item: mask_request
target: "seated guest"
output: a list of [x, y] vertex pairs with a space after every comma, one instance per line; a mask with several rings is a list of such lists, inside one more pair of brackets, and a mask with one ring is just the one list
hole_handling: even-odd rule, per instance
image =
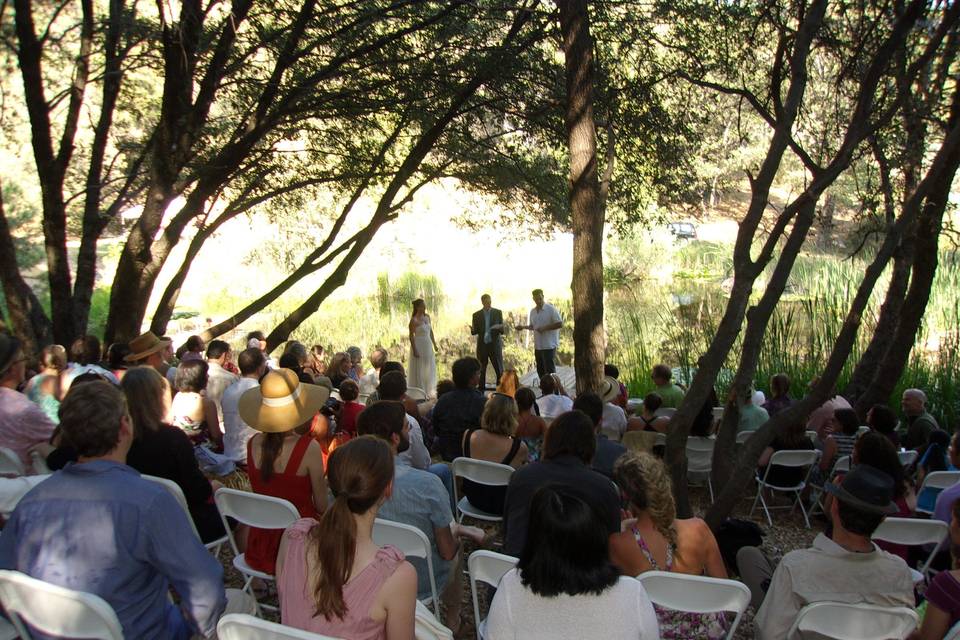
[[283, 353], [279, 359], [279, 367], [289, 369], [296, 373], [300, 381], [309, 384], [318, 384], [315, 378], [304, 371], [298, 358], [294, 353]]
[[747, 393], [743, 397], [739, 407], [739, 420], [737, 428], [738, 433], [746, 431], [756, 431], [769, 420], [769, 416], [766, 410], [754, 403], [752, 393]]
[[651, 374], [651, 378], [655, 386], [655, 392], [662, 398], [662, 408], [678, 408], [685, 394], [684, 390], [680, 387], [672, 382], [672, 371], [666, 364], [658, 364], [653, 367]]
[[880, 433], [889, 439], [895, 448], [900, 448], [900, 440], [896, 430], [898, 420], [894, 411], [885, 405], [877, 404], [872, 407], [868, 412], [866, 418], [866, 423], [871, 429]]
[[310, 348], [306, 361], [303, 365], [304, 372], [305, 372], [316, 380], [317, 377], [324, 376], [326, 371], [325, 350], [322, 345], [316, 344]]
[[369, 394], [374, 391], [379, 383], [379, 377], [382, 368], [388, 360], [388, 352], [380, 346], [372, 351], [368, 359], [371, 366], [361, 378], [359, 382], [361, 393]]
[[349, 355], [345, 352], [339, 352], [334, 354], [327, 368], [327, 373], [334, 388], [339, 388], [340, 383], [344, 380], [350, 378], [350, 373], [352, 369], [352, 364]]
[[[958, 560], [955, 556], [953, 569], [937, 573], [924, 595], [927, 601], [927, 606], [919, 631], [909, 637], [913, 640], [940, 640], [945, 637], [948, 631], [960, 621], [960, 569], [957, 565]], [[949, 531], [949, 537], [955, 552], [960, 544], [960, 501], [954, 501], [951, 505], [951, 525]]]
[[53, 423], [59, 423], [58, 413], [63, 391], [62, 381], [66, 368], [67, 362], [65, 349], [59, 345], [47, 345], [41, 352], [40, 359], [41, 371], [30, 379], [24, 388], [23, 392], [27, 397], [38, 405]]
[[456, 360], [452, 367], [452, 375], [455, 389], [439, 398], [433, 410], [433, 428], [437, 437], [441, 456], [448, 462], [462, 455], [462, 446], [463, 434], [467, 429], [479, 426], [485, 400], [478, 388], [480, 381], [480, 363], [476, 358], [467, 357]]
[[541, 416], [547, 416], [551, 417], [556, 416], [571, 410], [573, 406], [573, 401], [567, 394], [562, 384], [558, 375], [554, 373], [548, 373], [541, 378], [539, 383], [542, 396], [537, 401], [539, 412]]
[[[293, 371], [278, 368], [267, 373], [259, 385], [244, 392], [239, 400], [239, 415], [244, 422], [260, 432], [248, 441], [247, 470], [253, 492], [289, 500], [304, 518], [316, 518], [326, 507], [327, 492], [320, 446], [309, 433], [313, 418], [329, 395], [327, 388], [300, 383]], [[250, 528], [245, 554], [248, 564], [255, 569], [273, 574], [282, 531]]]
[[763, 452], [758, 462], [758, 474], [761, 478], [765, 477], [768, 483], [777, 486], [794, 486], [803, 481], [807, 474], [807, 469], [802, 467], [790, 467], [779, 465], [774, 465], [766, 476], [766, 468], [774, 453], [784, 450], [814, 450], [814, 445], [806, 435], [805, 424], [800, 421], [794, 421], [786, 426], [774, 439]]
[[244, 422], [239, 413], [239, 400], [244, 392], [259, 385], [259, 381], [266, 371], [266, 360], [260, 348], [248, 348], [241, 352], [237, 360], [241, 377], [226, 389], [221, 400], [224, 418], [224, 455], [235, 462], [247, 462], [247, 443], [257, 432]]
[[879, 549], [870, 537], [886, 516], [898, 512], [893, 502], [894, 482], [888, 475], [866, 464], [860, 464], [844, 477], [842, 485], [827, 483], [826, 490], [836, 498], [831, 504], [829, 514], [833, 527], [830, 538], [821, 532], [815, 540], [812, 548], [793, 551], [785, 555], [775, 570], [770, 560], [756, 547], [748, 546], [739, 550], [737, 557], [738, 572], [751, 591], [753, 606], [758, 609], [755, 619], [758, 640], [785, 638], [800, 610], [808, 604], [824, 600], [878, 605], [888, 607], [913, 607], [915, 603], [912, 576], [905, 562], [900, 558]]
[[520, 386], [519, 379], [516, 370], [511, 367], [506, 369], [496, 387], [496, 391], [511, 397], [514, 397], [517, 390]]
[[[828, 436], [833, 425], [834, 412], [838, 409], [853, 409], [848, 401], [842, 396], [838, 395], [834, 395], [811, 413], [806, 424], [806, 431], [817, 431], [817, 441], [815, 444], [819, 450], [821, 449]], [[815, 378], [809, 383], [808, 388], [812, 389], [819, 382], [819, 378]]]
[[619, 442], [627, 429], [627, 417], [624, 409], [615, 403], [619, 399], [620, 389], [620, 384], [615, 378], [607, 377], [601, 383], [600, 396], [603, 401], [603, 432], [610, 440]]
[[[18, 504], [0, 536], [0, 568], [20, 571], [40, 580], [101, 596], [116, 613], [126, 638], [188, 638], [195, 633], [210, 637], [226, 604], [222, 566], [197, 539], [182, 508], [164, 487], [140, 477], [139, 473], [124, 463], [135, 436], [123, 394], [109, 382], [96, 381], [77, 386], [65, 397], [61, 409], [62, 437], [76, 449], [80, 459], [33, 488]], [[181, 598], [178, 606], [168, 599], [171, 586]]]
[[671, 418], [667, 416], [657, 416], [656, 413], [662, 405], [662, 398], [656, 392], [651, 392], [644, 397], [640, 413], [629, 420], [628, 427], [628, 431], [634, 431], [638, 430], [665, 433]]
[[394, 475], [394, 461], [389, 447], [379, 438], [365, 436], [348, 442], [332, 451], [328, 461], [328, 483], [334, 500], [319, 521], [309, 518], [298, 520], [283, 533], [277, 561], [277, 586], [281, 607], [281, 622], [285, 625], [328, 636], [361, 640], [413, 638], [417, 575], [415, 569], [394, 546], [377, 547], [372, 538], [374, 522], [380, 505], [389, 498]]
[[[628, 502], [629, 525], [625, 530], [610, 537], [610, 558], [623, 575], [634, 576], [644, 572], [661, 570], [691, 575], [727, 578], [727, 573], [714, 534], [701, 518], [677, 519], [670, 476], [663, 462], [651, 454], [643, 452], [629, 452], [620, 458], [614, 468], [614, 478]], [[683, 612], [654, 605], [660, 627], [660, 638], [707, 638], [714, 640], [724, 637], [727, 625], [723, 613], [701, 614]]]
[[624, 410], [626, 413], [627, 409], [628, 396], [627, 387], [619, 379], [620, 373], [618, 367], [612, 364], [608, 363], [604, 365], [604, 376], [612, 378], [617, 381], [620, 392], [616, 399], [612, 403]]
[[[898, 508], [897, 512], [889, 515], [896, 517], [913, 517], [916, 500], [896, 451], [887, 438], [877, 432], [868, 432], [857, 439], [851, 459], [852, 466], [863, 464], [871, 466], [887, 474], [894, 482], [894, 501]], [[885, 541], [877, 541], [877, 546], [883, 550], [900, 557], [909, 562], [910, 547]], [[828, 513], [833, 496], [826, 495], [824, 511]], [[839, 474], [834, 480], [835, 484], [842, 482], [843, 476]]]
[[198, 335], [192, 335], [187, 340], [185, 344], [180, 348], [178, 355], [181, 362], [195, 361], [200, 361], [204, 360], [204, 353], [206, 346], [202, 338]]
[[6, 447], [15, 452], [30, 475], [33, 471], [30, 455], [31, 450], [39, 450], [44, 457], [54, 449], [49, 443], [57, 426], [48, 417], [40, 407], [17, 390], [24, 380], [27, 359], [22, 350], [20, 340], [8, 334], [0, 332], [0, 446]]
[[[402, 452], [398, 458], [401, 463], [425, 470], [429, 468], [431, 464], [430, 454], [426, 447], [421, 428], [417, 420], [408, 414], [406, 418], [410, 426], [409, 446], [406, 451]], [[406, 379], [403, 373], [398, 371], [389, 371], [382, 376], [378, 388], [378, 394], [381, 400], [402, 403], [406, 396], [407, 386]]]
[[574, 403], [574, 409], [581, 411], [587, 415], [593, 423], [596, 436], [596, 450], [592, 463], [592, 469], [609, 478], [613, 478], [613, 468], [618, 458], [626, 452], [626, 448], [621, 444], [610, 439], [606, 436], [604, 427], [605, 421], [604, 402], [596, 393], [586, 392], [579, 395]]
[[159, 338], [151, 332], [147, 331], [129, 342], [130, 353], [124, 357], [124, 361], [131, 366], [141, 365], [150, 366], [166, 377], [172, 385], [176, 369], [167, 364], [173, 342], [168, 338]]
[[[466, 536], [478, 543], [484, 542], [483, 532], [475, 527], [466, 527], [455, 522], [447, 490], [436, 475], [397, 462], [397, 455], [409, 446], [409, 426], [402, 405], [396, 402], [379, 401], [364, 410], [358, 418], [358, 434], [375, 436], [387, 442], [395, 459], [392, 491], [388, 500], [382, 504], [378, 516], [383, 519], [410, 525], [419, 529], [430, 542], [435, 583], [445, 612], [445, 624], [452, 629], [459, 629], [463, 585], [459, 536]], [[417, 599], [424, 599], [431, 596], [431, 588], [426, 562], [420, 558], [410, 558], [417, 571]]]
[[359, 394], [359, 385], [351, 379], [342, 381], [339, 390], [342, 402], [338, 423], [338, 430], [345, 435], [347, 439], [352, 438], [356, 436], [356, 419], [360, 412], [366, 407], [357, 401]]
[[65, 374], [63, 380], [64, 389], [62, 393], [66, 393], [74, 378], [80, 375], [92, 372], [102, 376], [107, 380], [115, 385], [119, 383], [117, 377], [109, 370], [101, 366], [102, 348], [100, 341], [96, 336], [88, 335], [74, 341], [70, 346], [69, 355], [71, 364]]
[[362, 365], [363, 354], [361, 349], [356, 346], [349, 346], [346, 353], [350, 356], [351, 367], [349, 373], [349, 377], [359, 384], [361, 377], [365, 375]]
[[107, 362], [110, 370], [120, 381], [128, 368], [126, 358], [131, 352], [128, 342], [118, 342], [110, 345], [107, 351]]
[[[950, 445], [950, 436], [944, 431], [938, 429], [931, 432], [927, 443], [923, 449], [922, 454], [917, 464], [916, 482], [918, 487], [922, 485], [925, 477], [931, 473], [941, 471], [955, 470], [950, 460], [948, 453]], [[922, 489], [917, 498], [917, 508], [927, 511], [933, 511], [938, 496], [942, 489], [927, 486]]]
[[171, 403], [168, 382], [154, 368], [142, 366], [129, 369], [121, 381], [121, 388], [127, 401], [134, 431], [134, 440], [127, 456], [127, 464], [141, 473], [173, 480], [184, 493], [193, 521], [204, 543], [212, 542], [225, 535], [221, 517], [213, 500], [213, 487], [200, 470], [190, 440], [182, 430], [165, 423]]
[[828, 475], [839, 457], [851, 455], [858, 435], [859, 425], [859, 420], [855, 411], [851, 409], [838, 409], [834, 411], [834, 416], [828, 429], [829, 434], [823, 441], [823, 453], [819, 465], [821, 475], [824, 479], [829, 480]]
[[194, 360], [181, 362], [177, 369], [174, 385], [176, 393], [171, 405], [171, 424], [185, 431], [195, 445], [209, 441], [218, 449], [223, 450], [223, 435], [220, 425], [216, 404], [203, 395], [208, 381], [208, 365], [204, 360]]
[[[945, 489], [936, 496], [935, 508], [933, 517], [949, 524], [952, 520], [952, 511], [953, 505], [960, 496], [960, 482], [952, 486]], [[953, 434], [948, 450], [949, 464], [955, 468], [960, 468], [960, 429]]]
[[533, 390], [527, 387], [522, 387], [517, 390], [515, 396], [518, 412], [518, 422], [516, 434], [526, 445], [528, 453], [528, 461], [535, 462], [539, 460], [542, 444], [547, 428], [546, 422], [534, 412], [536, 398]]
[[[527, 460], [527, 448], [519, 438], [514, 436], [518, 422], [516, 404], [512, 397], [496, 392], [486, 402], [482, 416], [480, 429], [468, 429], [464, 434], [463, 449], [464, 457], [488, 461], [520, 468]], [[462, 482], [463, 493], [474, 507], [491, 514], [502, 515], [506, 491], [506, 487], [493, 487], [477, 483], [464, 478]]]
[[778, 413], [790, 407], [794, 401], [789, 397], [790, 383], [790, 379], [785, 373], [779, 373], [770, 378], [770, 389], [771, 397], [764, 402], [762, 406], [771, 418]]
[[232, 365], [233, 353], [229, 344], [222, 340], [213, 340], [207, 345], [206, 354], [206, 361], [208, 366], [207, 377], [207, 382], [204, 392], [205, 397], [213, 402], [217, 409], [218, 421], [221, 426], [223, 425], [223, 416], [221, 403], [224, 390], [239, 379], [238, 375], [230, 371], [227, 367]]
[[926, 409], [927, 396], [921, 389], [908, 389], [903, 392], [901, 406], [904, 416], [904, 420], [900, 422], [898, 429], [902, 446], [908, 449], [918, 450], [925, 446], [931, 433], [940, 428], [935, 419]]
[[587, 415], [580, 411], [570, 411], [556, 418], [551, 424], [546, 436], [540, 462], [526, 465], [513, 474], [508, 488], [504, 510], [504, 553], [518, 556], [526, 539], [530, 505], [534, 492], [541, 487], [550, 484], [559, 484], [569, 488], [595, 507], [602, 516], [601, 521], [608, 534], [620, 531], [620, 498], [617, 490], [608, 478], [590, 468], [596, 450], [597, 442], [593, 423]]
[[650, 601], [641, 584], [633, 577], [618, 576], [617, 568], [609, 561], [608, 544], [609, 529], [604, 524], [606, 514], [569, 487], [552, 485], [540, 488], [533, 495], [529, 506], [530, 522], [516, 567], [503, 576], [491, 603], [484, 636], [491, 638], [604, 638], [610, 640], [659, 638], [657, 619]]

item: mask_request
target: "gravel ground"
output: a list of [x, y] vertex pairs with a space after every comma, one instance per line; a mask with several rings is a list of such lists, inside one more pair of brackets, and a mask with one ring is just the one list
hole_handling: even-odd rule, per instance
[[[792, 550], [809, 547], [815, 537], [823, 528], [823, 522], [817, 519], [811, 519], [812, 528], [807, 530], [799, 510], [789, 514], [786, 509], [772, 512], [774, 526], [768, 526], [760, 508], [752, 519], [759, 524], [766, 534], [763, 549], [773, 557], [779, 557]], [[472, 602], [468, 579], [466, 579], [461, 614], [463, 622], [458, 638], [471, 639], [475, 637]], [[240, 588], [243, 584], [242, 575], [233, 568], [231, 551], [228, 545], [220, 551], [220, 558], [225, 570], [225, 580], [228, 587]], [[749, 607], [740, 624], [734, 638], [745, 640], [753, 638], [753, 619], [755, 612]], [[701, 515], [709, 504], [709, 497], [705, 489], [691, 486], [691, 501], [695, 512]], [[751, 494], [742, 500], [733, 516], [746, 519], [755, 494]], [[479, 595], [481, 612], [484, 616], [488, 606], [485, 589]], [[279, 614], [263, 611], [263, 617], [270, 620], [279, 621]], [[484, 525], [485, 529], [496, 536], [498, 532], [496, 525]], [[465, 546], [465, 553], [469, 555], [476, 547], [468, 542]], [[277, 605], [275, 596], [261, 601]], [[775, 504], [788, 505], [786, 498], [780, 498]], [[495, 538], [493, 550], [503, 541]], [[466, 522], [479, 525], [484, 523]]]

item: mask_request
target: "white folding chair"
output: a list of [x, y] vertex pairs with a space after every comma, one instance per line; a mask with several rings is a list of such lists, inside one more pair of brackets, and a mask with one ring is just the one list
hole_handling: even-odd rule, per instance
[[859, 437], [871, 431], [871, 428], [868, 426], [860, 426], [858, 429], [856, 436]]
[[756, 432], [752, 431], [741, 431], [736, 434], [736, 444], [741, 445], [747, 442], [747, 440]]
[[709, 491], [711, 502], [714, 500], [714, 495], [711, 476], [712, 468], [712, 461], [715, 442], [715, 438], [701, 437], [694, 437], [692, 436], [687, 439], [686, 451], [687, 463], [687, 470], [688, 474], [705, 474], [707, 479], [707, 484]]
[[406, 393], [407, 396], [412, 399], [418, 401], [427, 400], [427, 395], [426, 391], [420, 388], [416, 387], [408, 387]]
[[29, 628], [48, 636], [81, 639], [112, 640], [123, 640], [122, 627], [112, 607], [99, 596], [54, 585], [12, 570], [0, 570], [0, 602], [22, 640], [30, 640]]
[[[784, 492], [794, 492], [796, 499], [790, 508], [791, 512], [799, 505], [803, 514], [807, 528], [810, 528], [809, 518], [801, 497], [801, 493], [806, 486], [813, 466], [819, 457], [820, 452], [813, 450], [782, 450], [776, 452], [772, 455], [762, 478], [758, 474], [756, 478], [758, 485], [757, 494], [751, 508], [750, 514], [751, 518], [759, 501], [762, 505], [769, 523], [772, 527], [772, 520], [769, 511], [775, 507], [768, 507], [763, 496], [763, 489]], [[807, 468], [806, 474], [800, 482], [792, 486], [780, 486], [769, 483], [767, 479], [771, 469], [774, 465], [784, 467]]]
[[914, 610], [906, 607], [893, 607], [862, 604], [852, 604], [832, 602], [817, 602], [806, 606], [800, 611], [787, 637], [788, 639], [801, 638], [807, 633], [819, 638], [831, 638], [839, 640], [874, 640], [878, 638], [906, 638], [918, 625], [918, 616]]
[[712, 417], [714, 422], [721, 421], [723, 417], [725, 408], [721, 406], [722, 407], [712, 407]]
[[929, 579], [929, 567], [949, 534], [949, 525], [941, 520], [894, 517], [886, 517], [871, 536], [873, 540], [879, 540], [895, 544], [910, 546], [933, 544], [934, 546], [926, 561], [919, 569], [924, 576]]
[[806, 430], [805, 433], [807, 437], [810, 441], [816, 445], [819, 441], [818, 433], [814, 430]]
[[837, 474], [845, 474], [849, 472], [851, 467], [851, 456], [849, 455], [838, 457], [834, 465], [830, 475], [831, 481]]
[[[230, 517], [247, 526], [264, 529], [285, 529], [299, 519], [300, 515], [295, 506], [287, 500], [229, 488], [221, 488], [216, 491], [214, 498], [226, 531], [230, 545], [234, 553], [233, 566], [246, 578], [242, 589], [256, 599], [250, 588], [254, 577], [267, 581], [275, 581], [274, 575], [251, 568], [246, 561], [245, 554], [240, 552], [226, 518]], [[262, 605], [258, 602], [256, 607], [271, 610], [277, 609], [269, 605]]]
[[[171, 493], [185, 513], [192, 529], [197, 535], [198, 539], [200, 537], [189, 509], [184, 493], [178, 484], [170, 479], [144, 474], [140, 474], [143, 478], [157, 483], [164, 487], [167, 491]], [[226, 534], [220, 538], [204, 545], [214, 556], [218, 557], [222, 545], [228, 542], [228, 537]]]
[[647, 431], [640, 431], [628, 431], [622, 436], [621, 444], [626, 448], [633, 451], [640, 451], [651, 452], [655, 444], [657, 434]]
[[907, 450], [898, 452], [898, 457], [902, 466], [907, 467], [915, 463], [919, 455], [918, 451], [914, 450]]
[[960, 622], [957, 622], [947, 633], [942, 640], [960, 640]]
[[462, 477], [476, 483], [491, 486], [507, 486], [514, 471], [512, 466], [464, 457], [458, 457], [452, 462], [451, 467], [454, 478], [454, 494], [458, 515], [457, 521], [461, 523], [465, 515], [476, 519], [493, 522], [499, 522], [503, 520], [502, 515], [492, 514], [478, 509], [470, 503], [466, 496], [458, 498], [457, 478]]
[[19, 456], [13, 451], [6, 447], [0, 447], [0, 476], [15, 477], [25, 475], [25, 467]]
[[732, 640], [743, 614], [751, 600], [751, 593], [747, 586], [739, 581], [661, 571], [648, 571], [637, 576], [653, 603], [661, 607], [691, 613], [734, 612], [735, 617], [728, 630], [726, 640]]
[[485, 619], [481, 620], [478, 596], [477, 583], [482, 582], [497, 587], [503, 575], [515, 567], [518, 561], [516, 557], [485, 550], [478, 550], [469, 555], [468, 562], [468, 570], [473, 603], [475, 624], [478, 639], [482, 639]]
[[377, 518], [374, 523], [373, 534], [373, 542], [379, 546], [392, 545], [397, 548], [406, 556], [424, 558], [426, 562], [428, 575], [431, 588], [431, 597], [423, 602], [433, 607], [435, 614], [439, 615], [437, 591], [433, 564], [431, 543], [425, 534], [418, 528], [410, 525]]
[[665, 408], [661, 408], [654, 412], [654, 416], [658, 418], [661, 417], [673, 417], [677, 410], [676, 408], [667, 407]]
[[[917, 492], [918, 497], [926, 488], [940, 489], [941, 490], [952, 486], [960, 481], [960, 471], [939, 471], [932, 472], [925, 476], [924, 480], [921, 487]], [[931, 516], [934, 511], [918, 507], [914, 510], [918, 513], [925, 513]]]
[[329, 397], [339, 401], [343, 400], [341, 399], [340, 393], [338, 389], [333, 389], [330, 391], [330, 395]]
[[221, 640], [337, 640], [329, 636], [313, 633], [265, 620], [246, 614], [231, 613], [221, 617], [217, 626], [217, 637]]

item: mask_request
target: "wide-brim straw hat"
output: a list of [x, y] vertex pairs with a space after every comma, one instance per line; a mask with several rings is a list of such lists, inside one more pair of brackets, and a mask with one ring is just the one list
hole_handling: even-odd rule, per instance
[[606, 376], [600, 385], [600, 394], [603, 401], [607, 403], [611, 402], [617, 398], [620, 394], [621, 390], [619, 381], [612, 377]]
[[267, 433], [273, 433], [289, 431], [309, 421], [321, 408], [329, 397], [331, 392], [326, 388], [316, 385], [301, 383], [296, 373], [289, 369], [282, 368], [269, 371], [264, 375], [259, 386], [249, 389], [240, 396], [238, 409], [241, 419], [252, 428]]
[[127, 362], [136, 362], [156, 352], [163, 350], [172, 344], [171, 339], [159, 339], [152, 331], [148, 331], [133, 339], [127, 344], [132, 352], [123, 358]]

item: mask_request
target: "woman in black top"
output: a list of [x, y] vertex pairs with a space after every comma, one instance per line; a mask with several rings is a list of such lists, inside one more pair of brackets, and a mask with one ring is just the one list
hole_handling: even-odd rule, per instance
[[[481, 429], [470, 429], [465, 432], [462, 443], [464, 457], [494, 462], [518, 468], [527, 461], [528, 453], [527, 446], [515, 435], [518, 422], [518, 410], [514, 399], [506, 394], [494, 393], [486, 402], [481, 419]], [[476, 483], [464, 478], [462, 482], [463, 491], [469, 502], [476, 508], [491, 514], [502, 515], [506, 493], [506, 486], [493, 486]]]
[[219, 513], [213, 501], [213, 488], [199, 468], [190, 439], [182, 430], [165, 423], [170, 409], [170, 391], [166, 380], [152, 367], [143, 366], [129, 369], [123, 377], [121, 387], [126, 397], [134, 431], [134, 440], [127, 457], [127, 464], [141, 473], [173, 480], [183, 491], [191, 516], [203, 542], [207, 543], [221, 538], [225, 533]]

